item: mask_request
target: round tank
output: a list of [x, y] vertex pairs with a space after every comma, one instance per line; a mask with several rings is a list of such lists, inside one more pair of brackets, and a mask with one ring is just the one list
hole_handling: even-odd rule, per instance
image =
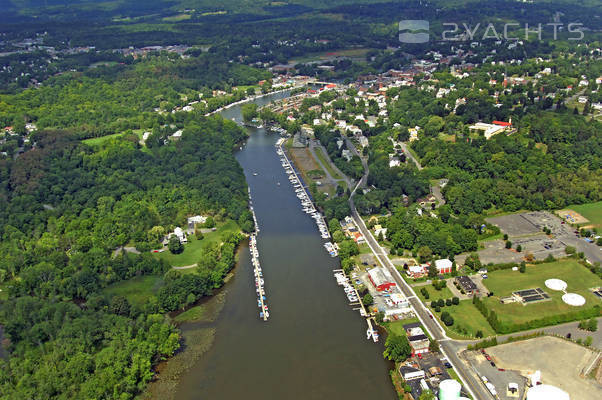
[[570, 400], [570, 396], [564, 391], [554, 386], [542, 384], [529, 388], [527, 392], [527, 400]]
[[461, 384], [455, 380], [451, 379], [446, 379], [448, 380], [444, 380], [440, 383], [439, 390], [439, 400], [458, 400], [460, 397], [461, 388]]

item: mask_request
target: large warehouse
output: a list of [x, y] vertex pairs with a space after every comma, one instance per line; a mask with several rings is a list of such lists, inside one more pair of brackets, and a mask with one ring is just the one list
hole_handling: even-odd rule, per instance
[[394, 282], [392, 277], [388, 271], [379, 267], [377, 267], [372, 269], [368, 270], [370, 280], [374, 286], [378, 291], [384, 291], [396, 286]]

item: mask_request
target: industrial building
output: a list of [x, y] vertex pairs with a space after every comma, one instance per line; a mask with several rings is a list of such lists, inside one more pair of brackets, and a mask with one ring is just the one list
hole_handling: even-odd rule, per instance
[[385, 269], [377, 267], [367, 271], [371, 282], [378, 291], [383, 291], [388, 290], [396, 286], [392, 277], [389, 272]]

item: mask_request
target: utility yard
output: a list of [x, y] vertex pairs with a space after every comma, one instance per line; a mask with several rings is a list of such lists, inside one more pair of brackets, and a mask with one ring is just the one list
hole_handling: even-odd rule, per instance
[[[494, 296], [482, 299], [488, 307], [496, 312], [501, 322], [506, 323], [522, 323], [536, 318], [540, 318], [557, 314], [566, 313], [598, 305], [602, 306], [602, 300], [589, 289], [602, 286], [602, 280], [572, 258], [553, 262], [527, 266], [525, 273], [511, 270], [492, 271], [483, 283]], [[550, 290], [545, 287], [545, 281], [554, 278], [561, 279], [567, 283], [567, 292], [576, 293], [584, 297], [587, 303], [582, 307], [575, 307], [564, 303], [562, 299], [564, 292]], [[515, 292], [539, 288], [551, 298], [523, 304], [519, 303], [502, 304], [499, 299], [511, 296]]]

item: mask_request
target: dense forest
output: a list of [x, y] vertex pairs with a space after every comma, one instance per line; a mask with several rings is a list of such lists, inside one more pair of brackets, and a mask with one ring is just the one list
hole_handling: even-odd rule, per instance
[[[180, 346], [177, 329], [164, 319], [163, 313], [179, 309], [208, 294], [221, 285], [226, 274], [234, 265], [236, 248], [243, 236], [235, 234], [223, 238], [223, 242], [205, 253], [196, 273], [181, 275], [148, 252], [175, 226], [186, 224], [186, 216], [199, 214], [232, 219], [247, 231], [253, 228], [244, 176], [232, 153], [234, 146], [246, 137], [244, 131], [233, 122], [214, 116], [186, 124], [181, 139], [174, 142], [166, 140], [151, 148], [140, 146], [138, 135], [128, 135], [91, 147], [77, 139], [78, 134], [68, 131], [40, 131], [35, 134], [36, 147], [13, 160], [2, 160], [0, 166], [0, 221], [1, 233], [0, 280], [9, 299], [0, 307], [0, 315], [11, 354], [8, 364], [0, 367], [0, 399], [31, 398], [43, 394], [42, 398], [131, 398], [142, 389], [152, 376], [151, 366], [170, 355]], [[139, 276], [164, 274], [164, 285], [155, 297], [142, 307], [132, 307], [124, 297], [106, 295], [103, 289], [113, 283]], [[147, 250], [139, 255], [126, 253], [115, 256], [113, 251], [124, 244]]]

